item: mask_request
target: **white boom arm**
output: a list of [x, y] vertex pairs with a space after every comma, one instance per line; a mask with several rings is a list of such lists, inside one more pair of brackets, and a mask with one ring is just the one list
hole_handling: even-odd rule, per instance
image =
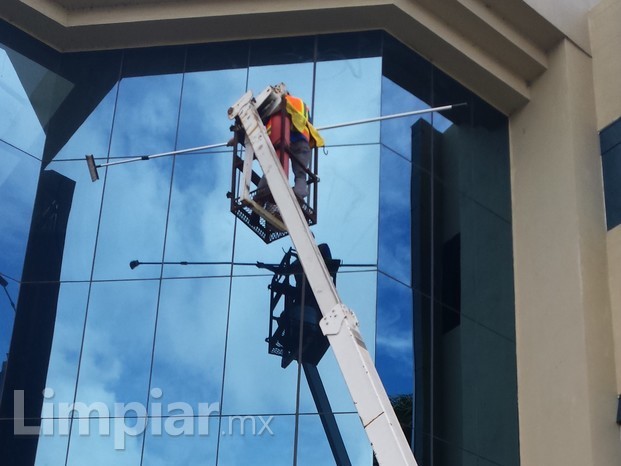
[[354, 313], [341, 302], [329, 272], [316, 244], [303, 213], [291, 188], [257, 110], [262, 103], [261, 99], [270, 92], [266, 88], [255, 101], [250, 91], [240, 98], [227, 112], [230, 119], [238, 117], [246, 134], [246, 148], [258, 159], [273, 197], [278, 206], [281, 216], [288, 231], [323, 316], [320, 325], [332, 348], [375, 454], [379, 466], [418, 466], [407, 442], [383, 385], [360, 333], [358, 321]]

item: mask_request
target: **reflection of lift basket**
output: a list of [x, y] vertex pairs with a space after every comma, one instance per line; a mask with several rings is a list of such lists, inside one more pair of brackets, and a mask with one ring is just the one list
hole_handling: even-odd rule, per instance
[[[271, 291], [270, 300], [270, 317], [269, 330], [270, 336], [266, 339], [269, 354], [277, 355], [282, 358], [281, 364], [284, 369], [294, 360], [298, 360], [302, 357], [303, 362], [316, 366], [322, 358], [330, 345], [320, 329], [319, 322], [322, 316], [316, 301], [313, 297], [310, 288], [306, 292], [304, 311], [301, 307], [301, 303], [297, 302], [300, 297], [301, 288], [291, 284], [291, 279], [298, 269], [302, 270], [301, 266], [295, 267], [291, 261], [297, 254], [290, 248], [276, 268], [274, 276], [269, 287]], [[324, 259], [335, 284], [337, 272], [341, 264], [340, 260], [325, 258]], [[283, 312], [277, 313], [277, 308], [282, 300]], [[303, 279], [298, 275], [294, 280], [298, 282]], [[300, 349], [300, 329], [303, 333]]]
[[[253, 168], [255, 157], [247, 158], [248, 152], [243, 149], [239, 150], [240, 145], [234, 143], [231, 183], [231, 190], [227, 195], [231, 200], [231, 211], [267, 244], [288, 235], [287, 229], [279, 213], [273, 209], [275, 202], [270, 193], [268, 188], [258, 189], [259, 182], [261, 177]], [[284, 110], [280, 110], [272, 119], [270, 138], [286, 175], [288, 175], [290, 163], [298, 163], [290, 153], [289, 144], [289, 133], [291, 122]], [[300, 201], [300, 206], [309, 226], [316, 224], [317, 218], [317, 188], [318, 178], [316, 174], [318, 158], [316, 149], [311, 164], [311, 169], [307, 170], [309, 194], [305, 201]], [[237, 138], [242, 139], [244, 133], [240, 131], [240, 125], [236, 125], [233, 129]]]

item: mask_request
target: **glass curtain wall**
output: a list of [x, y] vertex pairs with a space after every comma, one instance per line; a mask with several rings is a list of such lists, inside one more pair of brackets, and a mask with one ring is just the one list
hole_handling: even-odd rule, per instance
[[27, 59], [4, 47], [0, 47], [0, 67], [4, 70], [0, 78], [0, 104], [4, 110], [0, 119], [0, 208], [2, 215], [2, 233], [0, 237], [0, 249], [2, 256], [0, 311], [0, 358], [4, 372], [16, 310], [16, 304], [23, 265], [38, 178], [44, 135], [35, 111], [29, 103], [27, 94], [20, 82], [11, 63], [10, 54], [17, 60], [28, 62]]
[[[507, 120], [443, 73], [381, 32], [63, 55], [47, 68], [5, 47], [2, 98], [20, 113], [4, 115], [0, 128], [2, 199], [7, 224], [0, 238], [6, 254], [1, 271], [14, 298], [23, 279], [28, 233], [38, 232], [36, 209], [46, 203], [59, 206], [62, 227], [50, 241], [63, 239], [45, 279], [56, 283], [47, 305], [52, 308], [47, 350], [49, 362], [30, 404], [41, 411], [41, 433], [34, 437], [31, 465], [123, 464], [136, 465], [336, 464], [304, 374], [293, 363], [284, 370], [279, 357], [267, 353], [270, 274], [253, 266], [257, 262], [278, 263], [291, 244], [288, 238], [266, 245], [229, 212], [231, 149], [224, 148], [98, 169], [101, 179], [92, 183], [83, 156], [92, 153], [98, 162], [225, 142], [231, 137], [226, 111], [247, 89], [257, 93], [268, 85], [284, 81], [292, 93], [307, 102], [317, 127], [465, 101], [469, 106], [453, 111], [323, 131], [327, 146], [319, 155], [319, 223], [312, 229], [318, 242], [329, 244], [334, 257], [343, 261], [336, 284], [343, 301], [356, 312], [363, 334], [417, 458], [421, 465], [518, 464]], [[352, 465], [373, 465], [372, 452], [334, 357], [329, 350], [317, 367]], [[46, 125], [33, 101], [22, 61], [54, 84], [44, 100], [50, 103]], [[2, 351], [9, 352], [11, 323], [22, 302], [13, 310], [3, 304]], [[130, 260], [152, 263], [130, 268]], [[180, 260], [204, 264], [183, 266]]]
[[408, 431], [418, 461], [424, 465], [519, 465], [510, 194], [510, 175], [507, 122], [505, 117], [429, 63], [407, 51], [395, 41], [385, 37], [383, 56], [382, 114], [390, 114], [453, 104], [468, 104], [450, 111], [383, 122], [380, 184], [379, 261], [376, 362], [388, 391], [403, 416], [402, 427]]
[[[49, 68], [54, 67], [57, 57], [53, 56], [44, 61], [39, 54], [31, 58], [16, 51], [11, 43], [0, 43], [0, 136], [0, 205], [2, 232], [0, 236], [0, 259], [2, 266], [0, 273], [0, 354], [3, 375], [6, 364], [18, 297], [34, 204], [49, 117], [56, 109], [57, 101], [54, 97], [56, 87], [65, 90], [67, 83]], [[35, 96], [40, 98], [34, 103]]]

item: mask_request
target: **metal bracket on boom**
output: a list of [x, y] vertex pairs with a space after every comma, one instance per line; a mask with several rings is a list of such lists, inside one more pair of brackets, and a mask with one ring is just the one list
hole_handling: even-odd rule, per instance
[[347, 317], [353, 317], [356, 328], [358, 325], [358, 321], [350, 310], [346, 306], [340, 303], [331, 309], [329, 313], [322, 318], [320, 322], [320, 327], [325, 336], [338, 334], [341, 330], [343, 322]]

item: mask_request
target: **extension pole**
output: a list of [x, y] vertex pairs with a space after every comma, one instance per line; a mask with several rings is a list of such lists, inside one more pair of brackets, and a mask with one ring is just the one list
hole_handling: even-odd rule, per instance
[[[90, 175], [93, 182], [99, 179], [97, 169], [100, 168], [134, 162], [138, 161], [149, 160], [161, 157], [177, 155], [228, 146], [228, 143], [218, 143], [210, 145], [196, 147], [180, 150], [148, 155], [132, 157], [110, 162], [99, 164], [95, 164], [95, 160], [93, 155], [86, 155], [86, 159]], [[468, 103], [462, 103], [400, 113], [342, 123], [315, 128], [320, 131], [369, 123], [430, 113], [450, 110], [457, 107], [466, 106]]]
[[203, 262], [181, 261], [168, 261], [146, 262], [142, 262], [138, 260], [133, 260], [128, 264], [132, 270], [141, 265], [179, 265], [183, 266], [194, 265], [218, 265], [251, 266], [257, 266], [257, 263], [232, 262], [228, 261], [222, 262]]
[[[223, 265], [246, 266], [251, 266], [269, 269], [278, 267], [278, 264], [267, 264], [260, 262], [255, 262], [251, 263], [245, 262], [229, 262], [231, 261], [218, 262], [182, 261], [163, 261], [145, 262], [137, 260], [133, 260], [128, 264], [132, 270], [141, 265], [178, 265], [183, 266], [206, 265]], [[350, 267], [354, 268], [373, 267], [377, 267], [377, 264], [341, 264], [339, 268]]]
[[319, 131], [356, 125], [369, 123], [386, 120], [400, 118], [409, 116], [420, 115], [435, 112], [450, 110], [457, 107], [465, 106], [468, 104], [464, 102], [464, 103], [455, 104], [432, 108], [400, 113], [366, 119], [359, 120], [331, 125], [315, 128]]
[[145, 160], [149, 160], [161, 157], [190, 153], [194, 152], [227, 146], [227, 143], [218, 143], [216, 144], [208, 145], [173, 151], [149, 155], [138, 156], [101, 164], [95, 164], [93, 155], [86, 155], [87, 164], [90, 172], [92, 181], [98, 180], [99, 176], [97, 170], [99, 168]]

